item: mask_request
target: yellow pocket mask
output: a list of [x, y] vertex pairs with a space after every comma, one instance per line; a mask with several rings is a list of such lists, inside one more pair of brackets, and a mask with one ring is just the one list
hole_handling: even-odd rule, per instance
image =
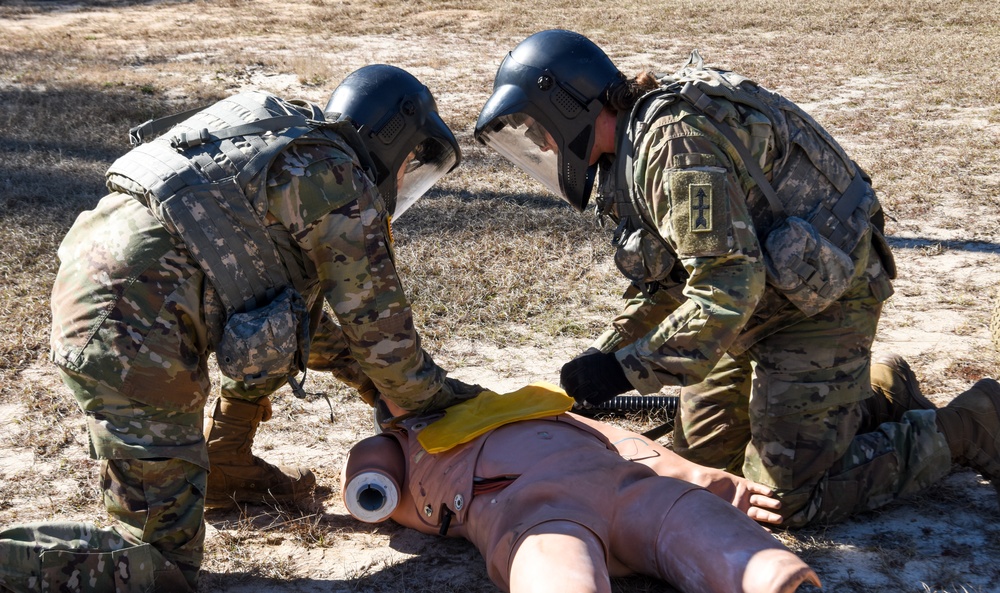
[[440, 453], [467, 442], [495, 428], [515, 421], [533, 419], [556, 415], [568, 411], [575, 402], [562, 389], [549, 383], [534, 383], [510, 393], [502, 394], [486, 391], [471, 399], [447, 408], [444, 417], [434, 422], [418, 433], [417, 437], [421, 445], [430, 453]]

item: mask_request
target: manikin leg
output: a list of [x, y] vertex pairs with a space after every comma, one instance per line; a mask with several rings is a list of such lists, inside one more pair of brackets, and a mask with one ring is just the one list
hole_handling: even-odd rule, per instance
[[533, 527], [523, 536], [512, 558], [509, 579], [511, 593], [549, 593], [556, 591], [567, 593], [611, 593], [610, 580], [603, 546], [593, 532], [579, 524], [567, 521], [550, 521]]
[[625, 488], [616, 502], [614, 519], [611, 525], [611, 554], [615, 560], [635, 572], [664, 579], [685, 593], [793, 593], [804, 582], [820, 585], [817, 575], [804, 562], [748, 517], [724, 501], [708, 492], [681, 481], [662, 477], [654, 477], [640, 480]]

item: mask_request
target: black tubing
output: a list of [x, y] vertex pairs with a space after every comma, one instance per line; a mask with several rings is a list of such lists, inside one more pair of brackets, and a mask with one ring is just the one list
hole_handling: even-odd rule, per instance
[[674, 418], [678, 407], [679, 400], [678, 396], [625, 396], [619, 395], [608, 401], [583, 411], [598, 412], [632, 412], [643, 411], [664, 410], [669, 418]]

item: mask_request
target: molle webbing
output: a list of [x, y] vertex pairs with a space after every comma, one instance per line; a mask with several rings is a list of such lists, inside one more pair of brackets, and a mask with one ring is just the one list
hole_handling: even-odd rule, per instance
[[781, 201], [774, 190], [761, 169], [746, 147], [733, 130], [723, 122], [726, 113], [706, 94], [696, 87], [692, 81], [687, 81], [678, 94], [690, 103], [694, 109], [707, 115], [712, 124], [730, 143], [740, 156], [755, 182], [767, 200], [775, 218], [782, 217], [784, 210]]
[[[642, 136], [661, 110], [681, 98], [697, 112], [706, 116], [706, 120], [726, 139], [739, 156], [749, 174], [765, 198], [776, 221], [786, 218], [787, 212], [782, 201], [759, 164], [733, 129], [724, 120], [733, 111], [714, 100], [713, 95], [721, 96], [733, 103], [744, 104], [768, 116], [785, 117], [777, 113], [783, 109], [792, 110], [799, 119], [821, 131], [809, 116], [789, 102], [758, 87], [747, 79], [734, 75], [735, 82], [728, 80], [719, 72], [703, 68], [695, 70], [696, 75], [667, 85], [641, 99], [633, 112], [634, 128], [630, 127], [619, 142], [619, 154], [625, 156], [626, 166], [622, 172], [628, 188], [634, 188], [633, 169], [634, 151]], [[850, 217], [869, 195], [867, 176], [835, 146], [829, 146], [853, 173], [850, 183], [840, 195], [827, 199], [810, 214], [809, 220], [822, 235], [839, 248], [850, 253], [862, 234], [849, 224]], [[627, 211], [636, 211], [640, 205], [630, 195], [619, 198], [619, 204], [624, 200]], [[635, 216], [646, 224], [651, 223], [641, 210]], [[753, 93], [742, 88], [745, 82], [759, 92]], [[774, 171], [776, 180], [781, 172]], [[681, 74], [691, 74], [688, 69]]]
[[108, 187], [129, 193], [147, 205], [164, 227], [183, 241], [220, 296], [228, 314], [253, 310], [271, 301], [280, 290], [290, 284], [288, 273], [263, 221], [267, 211], [264, 177], [272, 161], [293, 141], [307, 138], [309, 142], [337, 145], [346, 142], [366, 164], [360, 139], [350, 122], [324, 122], [324, 114], [315, 106], [289, 102], [264, 92], [246, 92], [230, 97], [207, 108], [146, 122], [130, 130], [130, 139], [137, 143], [170, 127], [170, 133], [152, 142], [141, 144], [112, 164], [108, 171]]
[[[767, 200], [776, 220], [784, 216], [784, 209], [781, 201], [762, 169], [732, 128], [722, 121], [725, 115], [716, 102], [703, 92], [691, 81], [687, 81], [678, 93], [693, 107], [708, 116], [708, 120], [730, 143], [740, 156], [744, 165]], [[867, 183], [860, 169], [855, 165], [856, 171], [848, 187], [832, 206], [823, 203], [813, 214], [810, 221], [820, 234], [824, 236], [840, 249], [850, 252], [853, 248], [857, 238], [848, 223], [853, 212], [860, 206], [867, 193]]]
[[270, 302], [281, 288], [288, 285], [288, 276], [281, 259], [266, 230], [250, 207], [235, 179], [231, 177], [218, 182], [189, 188], [160, 203], [164, 214], [217, 291], [228, 313], [250, 311]]

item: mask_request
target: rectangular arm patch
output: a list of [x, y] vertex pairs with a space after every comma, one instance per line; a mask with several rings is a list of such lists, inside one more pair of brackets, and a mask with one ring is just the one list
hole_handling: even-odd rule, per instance
[[671, 230], [679, 257], [690, 257], [713, 256], [728, 253], [731, 248], [731, 224], [728, 197], [725, 187], [725, 172], [720, 168], [705, 167], [693, 169], [677, 169], [669, 171], [670, 207]]

